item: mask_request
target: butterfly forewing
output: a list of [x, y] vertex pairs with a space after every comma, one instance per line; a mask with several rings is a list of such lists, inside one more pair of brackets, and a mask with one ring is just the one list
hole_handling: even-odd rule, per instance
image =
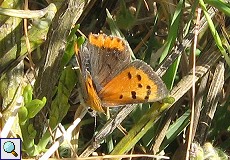
[[131, 62], [130, 56], [130, 52], [128, 51], [127, 46], [124, 41], [117, 37], [106, 36], [105, 34], [101, 34], [97, 35], [93, 34], [89, 34], [89, 41], [86, 45], [90, 52], [90, 61], [89, 59], [90, 65], [90, 72], [94, 82], [98, 90], [99, 90], [105, 86], [115, 75], [119, 74], [118, 72], [128, 64]]

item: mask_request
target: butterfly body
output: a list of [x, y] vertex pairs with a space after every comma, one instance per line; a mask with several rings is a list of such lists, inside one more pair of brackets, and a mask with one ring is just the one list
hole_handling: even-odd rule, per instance
[[97, 111], [104, 112], [103, 107], [108, 107], [124, 105], [129, 104], [139, 103], [150, 102], [158, 101], [162, 99], [166, 96], [168, 92], [164, 83], [157, 75], [150, 66], [141, 60], [137, 60], [131, 61], [131, 55], [128, 49], [126, 42], [121, 39], [117, 37], [107, 36], [104, 34], [89, 34], [89, 40], [80, 48], [78, 56], [78, 61], [80, 66], [82, 77], [82, 83], [85, 85], [82, 87], [85, 92], [84, 98], [87, 104], [93, 109]]

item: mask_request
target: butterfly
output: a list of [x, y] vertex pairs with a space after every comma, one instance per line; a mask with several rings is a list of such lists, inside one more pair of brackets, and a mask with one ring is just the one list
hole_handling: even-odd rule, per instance
[[92, 32], [89, 36], [87, 41], [78, 49], [77, 44], [75, 48], [77, 56], [77, 62], [78, 62], [81, 74], [80, 79], [83, 96], [85, 103], [93, 109], [100, 112], [104, 112], [104, 107], [122, 106], [128, 104], [133, 104], [158, 101], [162, 99], [168, 95], [168, 91], [164, 83], [161, 79], [153, 70], [148, 64], [141, 60], [131, 60], [131, 54], [128, 48], [128, 45], [126, 41], [118, 37], [112, 36], [108, 36], [104, 34], [92, 34]]

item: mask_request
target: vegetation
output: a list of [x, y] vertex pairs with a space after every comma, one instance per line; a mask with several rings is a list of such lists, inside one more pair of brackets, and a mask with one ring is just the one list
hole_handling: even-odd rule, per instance
[[[132, 0], [76, 1], [72, 0], [60, 1], [25, 1], [25, 5], [20, 0], [2, 0], [0, 11], [1, 26], [0, 33], [0, 70], [1, 138], [12, 137], [20, 137], [22, 141], [22, 157], [47, 159], [51, 157], [58, 158], [69, 158], [94, 156], [98, 158], [119, 158], [137, 157], [137, 159], [151, 158], [172, 159], [228, 159], [230, 152], [230, 71], [229, 18], [230, 4], [224, 1], [201, 0], [197, 1], [170, 1]], [[109, 109], [106, 114], [88, 110], [82, 97], [81, 88], [83, 84], [79, 80], [82, 75], [77, 67], [75, 50], [82, 45], [90, 33], [101, 33], [99, 32], [123, 38], [129, 45], [132, 59], [140, 59], [149, 64], [164, 81], [170, 93], [167, 97], [159, 102], [139, 104], [134, 104]]]

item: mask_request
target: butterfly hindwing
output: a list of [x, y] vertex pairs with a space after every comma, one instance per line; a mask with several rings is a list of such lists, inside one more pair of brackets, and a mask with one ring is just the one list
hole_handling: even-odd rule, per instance
[[101, 100], [103, 105], [108, 106], [113, 106], [129, 104], [137, 103], [152, 102], [157, 101], [161, 99], [167, 95], [167, 90], [165, 85], [162, 81], [156, 74], [151, 67], [144, 62], [139, 60], [135, 60], [120, 71], [121, 72], [117, 75], [102, 88], [98, 94]]

